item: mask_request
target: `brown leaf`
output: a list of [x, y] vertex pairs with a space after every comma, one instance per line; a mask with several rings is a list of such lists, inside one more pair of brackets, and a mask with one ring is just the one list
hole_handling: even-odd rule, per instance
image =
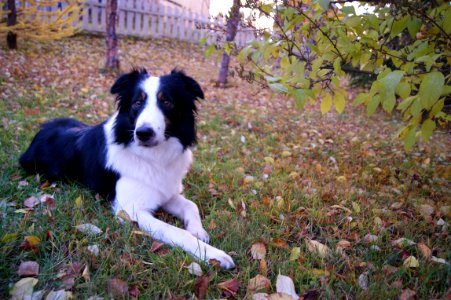
[[24, 205], [29, 208], [32, 208], [40, 203], [39, 199], [37, 197], [33, 196], [32, 196], [28, 198], [24, 201]]
[[277, 248], [288, 249], [289, 247], [289, 246], [286, 241], [280, 238], [274, 238], [272, 242], [272, 245]]
[[129, 295], [134, 298], [138, 298], [140, 293], [138, 286], [136, 284], [132, 284], [129, 288]]
[[37, 262], [33, 261], [25, 261], [21, 263], [18, 270], [18, 274], [20, 277], [24, 277], [37, 276], [39, 273], [39, 265]]
[[51, 210], [55, 209], [56, 207], [56, 202], [54, 198], [50, 195], [49, 194], [45, 194], [40, 197], [40, 202], [46, 204], [48, 209]]
[[318, 290], [314, 289], [313, 289], [304, 293], [299, 299], [302, 300], [314, 300], [318, 298], [320, 294]]
[[125, 297], [128, 293], [128, 285], [125, 281], [115, 278], [108, 280], [108, 289], [111, 294], [119, 298]]
[[265, 244], [261, 242], [256, 242], [258, 243], [254, 243], [251, 247], [251, 250], [250, 250], [252, 258], [255, 260], [264, 259], [266, 255], [266, 248]]
[[420, 252], [424, 258], [428, 259], [432, 256], [432, 252], [431, 250], [426, 244], [422, 243], [418, 243], [417, 246]]
[[407, 288], [407, 289], [402, 290], [402, 291], [399, 297], [400, 300], [406, 300], [415, 299], [416, 293], [416, 292]]
[[196, 297], [200, 300], [205, 299], [205, 298], [207, 294], [209, 282], [209, 277], [207, 276], [199, 276], [194, 286], [194, 293]]
[[158, 252], [161, 248], [161, 247], [165, 246], [163, 245], [165, 244], [158, 241], [154, 240], [152, 243], [151, 247], [150, 252], [154, 253]]
[[249, 280], [247, 288], [248, 292], [253, 293], [260, 290], [269, 290], [270, 286], [271, 283], [269, 279], [259, 274], [258, 275], [253, 278], [252, 278]]
[[259, 262], [259, 268], [258, 268], [260, 273], [266, 276], [267, 274], [267, 263], [265, 259], [261, 259]]
[[240, 285], [236, 277], [229, 280], [222, 282], [217, 285], [218, 288], [221, 289], [226, 297], [235, 296], [240, 287]]

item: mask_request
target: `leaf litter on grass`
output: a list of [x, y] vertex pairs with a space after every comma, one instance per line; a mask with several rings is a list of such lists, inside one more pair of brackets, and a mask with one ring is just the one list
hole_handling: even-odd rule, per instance
[[[307, 110], [301, 113], [289, 99], [235, 77], [229, 77], [231, 89], [216, 89], [211, 80], [217, 69], [217, 61], [206, 60], [198, 46], [176, 43], [172, 41], [122, 39], [121, 44], [122, 71], [127, 71], [133, 66], [145, 66], [150, 74], [158, 76], [169, 72], [174, 67], [180, 67], [201, 84], [207, 99], [199, 102], [199, 145], [195, 151], [196, 162], [186, 180], [188, 193], [198, 202], [202, 214], [207, 217], [213, 244], [217, 245], [231, 237], [241, 242], [223, 245], [235, 252], [238, 269], [229, 274], [210, 270], [215, 267], [200, 268], [209, 275], [184, 277], [174, 280], [155, 269], [155, 264], [164, 269], [172, 255], [161, 255], [163, 245], [148, 238], [133, 227], [124, 240], [90, 214], [71, 225], [90, 229], [73, 241], [74, 235], [51, 229], [56, 238], [43, 240], [41, 235], [29, 228], [34, 221], [38, 231], [40, 223], [36, 218], [39, 204], [34, 193], [23, 192], [35, 186], [45, 194], [48, 189], [58, 203], [55, 211], [52, 201], [44, 205], [49, 215], [58, 221], [59, 201], [67, 186], [52, 188], [46, 184], [38, 187], [33, 180], [26, 180], [13, 171], [9, 173], [14, 189], [4, 190], [6, 201], [16, 200], [14, 215], [29, 229], [20, 231], [7, 223], [2, 236], [2, 243], [22, 242], [21, 251], [27, 251], [41, 267], [40, 252], [60, 239], [72, 255], [85, 248], [88, 256], [82, 264], [89, 267], [92, 293], [88, 296], [103, 292], [94, 288], [100, 260], [104, 262], [114, 275], [104, 275], [105, 279], [99, 286], [108, 287], [108, 280], [122, 280], [127, 284], [110, 285], [110, 289], [121, 295], [144, 293], [149, 280], [170, 282], [173, 291], [181, 287], [180, 295], [196, 294], [199, 298], [224, 296], [241, 297], [250, 291], [276, 294], [276, 274], [285, 274], [293, 280], [297, 294], [309, 299], [330, 295], [329, 284], [337, 296], [384, 295], [388, 298], [425, 297], [432, 290], [435, 297], [443, 297], [450, 286], [442, 276], [449, 273], [448, 227], [451, 211], [449, 203], [449, 152], [451, 140], [448, 134], [439, 131], [426, 143], [420, 143], [409, 155], [404, 152], [401, 143], [392, 136], [398, 125], [398, 116], [374, 115], [370, 120], [357, 108], [347, 107], [343, 114], [328, 113], [321, 117], [320, 108], [308, 103]], [[116, 75], [101, 72], [104, 50], [103, 39], [77, 36], [70, 39], [42, 44], [28, 43], [26, 47], [13, 52], [0, 48], [0, 96], [3, 100], [1, 117], [4, 130], [13, 135], [6, 153], [14, 160], [40, 123], [53, 117], [70, 115], [91, 124], [101, 122], [114, 111], [114, 99], [107, 93]], [[124, 253], [114, 254], [113, 249], [124, 247], [138, 263], [125, 265], [127, 277], [116, 269], [113, 257], [119, 258]], [[99, 224], [109, 238], [103, 242], [103, 235], [89, 235], [93, 224]], [[235, 280], [242, 288], [227, 292], [228, 284], [218, 285], [229, 280]], [[75, 296], [85, 286], [75, 279], [73, 287]], [[83, 205], [75, 201], [76, 209], [85, 209], [87, 199], [83, 198]], [[182, 260], [175, 268], [179, 269], [190, 265]], [[10, 285], [20, 280], [4, 278]], [[139, 250], [143, 241], [150, 244]], [[433, 278], [429, 281], [417, 280], [424, 277]], [[231, 70], [236, 66], [232, 59]]]

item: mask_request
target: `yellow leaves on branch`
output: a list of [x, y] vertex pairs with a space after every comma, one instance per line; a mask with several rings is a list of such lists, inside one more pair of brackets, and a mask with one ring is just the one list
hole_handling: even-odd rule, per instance
[[[79, 21], [83, 13], [83, 7], [84, 1], [78, 0], [68, 0], [64, 1], [50, 0], [46, 1], [30, 0], [21, 0], [17, 2], [17, 24], [8, 27], [5, 21], [0, 23], [0, 34], [4, 34], [10, 31], [15, 33], [24, 38], [42, 41], [46, 41], [59, 39], [70, 36], [76, 33], [80, 30], [79, 26], [74, 24], [81, 24]], [[0, 15], [2, 20], [6, 20], [5, 16], [10, 12], [7, 10], [3, 10], [0, 6]]]

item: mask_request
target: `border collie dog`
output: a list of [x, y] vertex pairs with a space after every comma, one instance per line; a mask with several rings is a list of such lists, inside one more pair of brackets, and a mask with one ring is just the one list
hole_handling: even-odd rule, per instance
[[[195, 118], [196, 114], [196, 99], [204, 97], [202, 89], [196, 81], [179, 70], [173, 70], [170, 74], [160, 77], [150, 77], [145, 69], [136, 69], [119, 77], [111, 88], [111, 93], [117, 95], [117, 111], [110, 119], [96, 126], [89, 126], [73, 119], [65, 118], [56, 119], [43, 124], [27, 150], [20, 158], [20, 164], [29, 173], [40, 173], [49, 180], [76, 180], [104, 197], [113, 201], [113, 210], [117, 214], [122, 210], [144, 230], [148, 232], [156, 239], [173, 246], [178, 246], [198, 259], [205, 261], [212, 259], [218, 260], [223, 268], [234, 268], [233, 259], [223, 251], [207, 244], [210, 237], [203, 228], [197, 206], [182, 195], [182, 181], [189, 169], [192, 162], [192, 153], [190, 149], [196, 142]], [[184, 221], [185, 230], [166, 223], [154, 217], [153, 212], [160, 208]]]

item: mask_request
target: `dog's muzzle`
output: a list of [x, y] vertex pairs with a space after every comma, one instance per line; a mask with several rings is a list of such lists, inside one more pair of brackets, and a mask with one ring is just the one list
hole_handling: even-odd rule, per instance
[[150, 127], [146, 126], [141, 126], [135, 130], [135, 134], [139, 142], [140, 147], [141, 146], [150, 147], [155, 146], [159, 143], [156, 139], [156, 134], [154, 130]]

